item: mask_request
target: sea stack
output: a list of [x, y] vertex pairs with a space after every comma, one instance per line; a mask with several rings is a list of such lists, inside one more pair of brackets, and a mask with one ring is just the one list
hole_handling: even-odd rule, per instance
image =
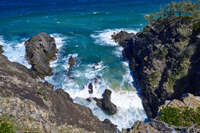
[[52, 74], [52, 70], [50, 66], [50, 61], [56, 59], [57, 47], [56, 49], [55, 39], [46, 33], [39, 33], [31, 38], [25, 42], [26, 52], [26, 59], [30, 65], [32, 65], [33, 70], [39, 75], [39, 77], [43, 78], [46, 76], [51, 76]]
[[106, 89], [103, 95], [103, 98], [101, 99], [94, 98], [96, 99], [94, 99], [97, 103], [98, 106], [108, 114], [111, 115], [113, 115], [117, 113], [117, 106], [111, 102], [111, 94], [112, 92], [110, 90]]

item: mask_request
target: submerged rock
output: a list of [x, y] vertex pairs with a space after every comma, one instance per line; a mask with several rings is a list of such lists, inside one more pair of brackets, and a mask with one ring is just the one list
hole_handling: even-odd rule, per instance
[[117, 113], [117, 106], [111, 102], [111, 94], [112, 92], [110, 90], [106, 89], [103, 95], [103, 99], [100, 99], [94, 98], [95, 102], [96, 101], [98, 106], [103, 110], [110, 115], [115, 115], [113, 114]]
[[50, 61], [56, 59], [57, 47], [56, 49], [55, 39], [53, 38], [49, 35], [45, 33], [40, 33], [34, 36], [30, 39], [25, 42], [26, 52], [26, 58], [29, 64], [32, 65], [33, 70], [42, 78], [43, 78], [46, 76], [51, 76], [52, 74], [52, 70], [50, 66]]

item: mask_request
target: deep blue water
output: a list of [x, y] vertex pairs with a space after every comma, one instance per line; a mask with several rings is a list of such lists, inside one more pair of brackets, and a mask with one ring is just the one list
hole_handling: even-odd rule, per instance
[[[136, 89], [132, 85], [133, 80], [130, 74], [127, 61], [126, 63], [121, 54], [121, 48], [117, 44], [112, 41], [110, 37], [114, 32], [118, 32], [122, 29], [132, 32], [138, 32], [146, 25], [146, 21], [144, 19], [144, 15], [157, 11], [165, 4], [170, 2], [170, 0], [88, 0], [9, 0], [0, 0], [0, 43], [4, 45], [5, 54], [10, 60], [19, 62], [29, 67], [30, 67], [24, 59], [24, 48], [23, 41], [40, 32], [46, 32], [55, 38], [58, 45], [60, 46], [58, 56], [58, 60], [51, 64], [54, 69], [54, 75], [47, 78], [48, 81], [54, 84], [56, 88], [63, 88], [72, 96], [75, 102], [91, 108], [94, 114], [98, 116], [100, 120], [108, 118], [120, 128], [126, 128], [131, 127], [136, 120], [144, 120], [146, 116], [142, 106], [140, 98], [137, 95]], [[103, 91], [107, 88], [112, 90], [112, 100], [118, 107], [118, 113], [113, 116], [108, 116], [95, 105], [94, 101], [90, 104], [84, 99], [90, 96], [87, 91], [87, 86], [90, 82], [94, 82], [95, 77], [100, 77], [95, 87], [93, 96], [97, 97], [101, 97]], [[72, 71], [72, 78], [67, 78], [68, 61], [69, 55], [73, 55], [76, 59], [77, 64]], [[97, 68], [92, 68], [96, 62], [100, 62]]]

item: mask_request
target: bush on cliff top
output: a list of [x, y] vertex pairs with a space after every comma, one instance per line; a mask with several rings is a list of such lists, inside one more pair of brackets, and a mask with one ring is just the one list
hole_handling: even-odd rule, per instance
[[1, 122], [0, 125], [0, 133], [16, 133], [13, 128], [12, 124], [8, 123], [10, 122], [3, 121], [5, 122]]
[[189, 127], [193, 125], [197, 125], [195, 126], [200, 127], [200, 108], [197, 109], [197, 111], [193, 111], [195, 110], [189, 108], [185, 108], [181, 109], [173, 107], [164, 107], [166, 108], [162, 109], [160, 113], [161, 113], [159, 117], [158, 116], [158, 120], [164, 121], [164, 122], [169, 124], [170, 125], [185, 127]]
[[200, 0], [196, 0], [196, 2], [181, 0], [183, 1], [176, 2], [172, 2], [169, 4], [163, 7], [160, 11], [160, 12], [153, 13], [145, 16], [145, 19], [149, 22], [147, 23], [151, 23], [151, 22], [161, 18], [165, 18], [173, 16], [184, 16], [188, 18], [188, 19], [195, 18], [200, 18]]

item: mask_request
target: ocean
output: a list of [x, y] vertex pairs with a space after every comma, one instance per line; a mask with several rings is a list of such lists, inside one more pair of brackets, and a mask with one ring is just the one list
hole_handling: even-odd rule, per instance
[[[62, 88], [67, 92], [68, 92], [75, 102], [90, 108], [95, 116], [96, 116], [102, 121], [108, 119], [118, 126], [119, 129], [125, 128], [129, 128], [138, 120], [144, 121], [147, 117], [143, 108], [141, 100], [139, 96], [139, 88], [137, 88], [128, 66], [128, 62], [122, 57], [122, 48], [111, 39], [111, 35], [122, 30], [135, 33], [139, 32], [147, 24], [144, 18], [144, 16], [150, 13], [158, 11], [165, 4], [170, 2], [170, 0], [86, 0], [4, 0], [0, 0], [0, 44], [3, 45], [4, 53], [11, 61], [18, 62], [30, 68], [31, 67], [24, 58], [25, 52], [24, 41], [25, 41], [34, 35], [41, 32], [46, 32], [55, 38], [58, 49], [57, 60], [52, 62], [51, 65], [53, 69], [54, 75], [45, 78], [57, 88]], [[99, 108], [94, 101], [88, 103], [86, 99], [91, 96], [88, 92], [88, 84], [93, 82], [94, 90], [92, 97], [101, 98], [105, 89], [109, 89], [112, 90], [111, 101], [117, 105], [118, 111], [115, 115], [111, 116], [108, 115]], [[69, 67], [68, 60], [71, 55], [76, 59], [76, 64], [71, 73], [71, 77], [69, 79], [67, 72]]]

